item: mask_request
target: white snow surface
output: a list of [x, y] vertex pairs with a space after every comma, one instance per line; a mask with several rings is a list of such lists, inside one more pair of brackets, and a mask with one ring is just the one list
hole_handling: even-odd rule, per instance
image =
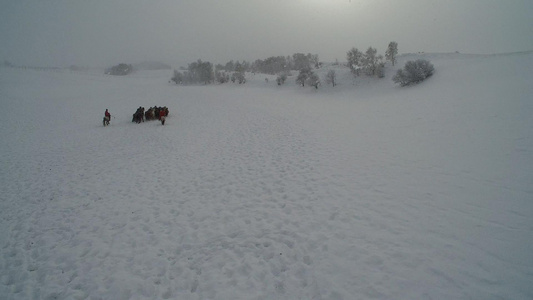
[[[101, 72], [42, 71], [0, 68], [0, 102], [2, 109], [0, 160], [0, 299], [471, 299], [533, 299], [533, 85], [531, 79], [533, 52], [501, 55], [425, 54], [402, 55], [395, 67], [388, 65], [385, 79], [353, 78], [345, 68], [330, 65], [318, 71], [322, 79], [327, 70], [335, 67], [340, 85], [334, 88], [325, 84], [318, 89], [297, 86], [292, 75], [284, 86], [277, 86], [273, 75], [249, 74], [245, 85], [178, 86], [168, 83], [171, 71], [141, 71], [125, 77], [106, 76]], [[428, 59], [435, 65], [436, 73], [422, 84], [403, 88], [395, 85], [390, 78], [407, 60]], [[137, 107], [167, 106], [171, 112], [164, 126], [155, 121], [136, 124], [130, 121]], [[110, 127], [102, 127], [103, 112], [107, 107], [113, 116]]]

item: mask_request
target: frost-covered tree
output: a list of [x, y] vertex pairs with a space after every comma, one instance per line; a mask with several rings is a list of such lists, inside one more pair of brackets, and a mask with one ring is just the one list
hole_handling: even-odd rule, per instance
[[314, 89], [318, 89], [319, 84], [320, 86], [320, 81], [319, 76], [315, 74], [315, 73], [311, 71], [309, 75], [306, 80], [307, 84], [316, 88]]
[[232, 60], [228, 62], [227, 62], [224, 67], [225, 71], [230, 72], [236, 71], [235, 70], [235, 65], [233, 60]]
[[242, 72], [246, 71], [244, 69], [243, 63], [242, 65], [238, 60], [235, 64], [235, 68], [234, 71], [237, 72]]
[[231, 80], [233, 83], [238, 82], [240, 84], [244, 84], [246, 81], [244, 72], [234, 72], [231, 77]]
[[403, 71], [402, 69], [398, 70], [396, 75], [393, 77], [393, 81], [400, 84], [401, 86], [405, 86], [418, 83], [422, 81], [431, 76], [434, 72], [434, 66], [430, 62], [426, 60], [419, 59], [415, 61], [408, 61], [405, 65]]
[[393, 66], [395, 65], [397, 53], [398, 53], [398, 46], [397, 42], [391, 41], [393, 42], [390, 42], [386, 51], [385, 56], [386, 60], [387, 60], [391, 61]]
[[214, 78], [213, 69], [213, 65], [209, 62], [202, 62], [201, 60], [197, 60], [199, 61], [189, 64], [188, 69], [191, 79], [192, 83], [198, 83], [202, 82], [205, 84], [211, 83], [212, 82]]
[[314, 65], [315, 69], [316, 69], [320, 68], [321, 64], [319, 60], [318, 54], [312, 55], [313, 54], [308, 54], [309, 59], [312, 64]]
[[184, 77], [182, 73], [176, 70], [174, 70], [173, 73], [173, 78], [172, 76], [171, 81], [175, 82], [175, 84], [182, 84], [184, 80]]
[[385, 64], [382, 60], [381, 62], [379, 62], [377, 67], [376, 74], [379, 77], [377, 78], [381, 78], [385, 77]]
[[221, 84], [228, 82], [230, 79], [230, 78], [229, 74], [223, 71], [215, 71], [215, 78], [216, 82], [217, 82]]
[[327, 84], [332, 84], [333, 87], [337, 86], [336, 85], [336, 74], [335, 70], [329, 70], [327, 74], [326, 75], [325, 80]]
[[182, 73], [175, 70], [173, 76], [170, 80], [178, 84], [193, 84], [202, 83], [206, 84], [211, 83], [214, 79], [213, 65], [209, 62], [202, 62], [200, 59], [196, 62], [190, 63], [184, 72]]
[[295, 70], [299, 70], [310, 69], [311, 65], [311, 61], [312, 55], [310, 54], [306, 55], [302, 53], [297, 53], [293, 54], [293, 60], [294, 64], [293, 67]]
[[347, 58], [348, 66], [354, 76], [358, 76], [360, 75], [360, 71], [362, 67], [363, 63], [363, 53], [361, 52], [356, 48], [352, 48], [351, 50], [347, 52]]
[[302, 85], [302, 87], [304, 87], [307, 80], [310, 76], [313, 73], [309, 67], [301, 70], [300, 71], [299, 75], [297, 77], [296, 81], [297, 83]]
[[364, 68], [366, 72], [367, 75], [372, 76], [376, 75], [378, 67], [383, 58], [381, 55], [377, 55], [377, 51], [375, 48], [369, 47], [365, 53], [363, 57]]
[[290, 69], [289, 61], [283, 56], [279, 56], [275, 57], [270, 57], [264, 60], [257, 59], [250, 68], [255, 71], [267, 74], [271, 74], [273, 75], [281, 72]]

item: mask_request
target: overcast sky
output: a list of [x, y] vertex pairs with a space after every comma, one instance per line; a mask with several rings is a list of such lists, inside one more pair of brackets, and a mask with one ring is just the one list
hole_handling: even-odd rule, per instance
[[82, 66], [108, 66], [122, 62], [161, 61], [177, 67], [199, 59], [224, 64], [230, 60], [255, 60], [280, 55], [287, 56], [297, 52], [318, 54], [321, 61], [344, 61], [348, 50], [355, 47], [363, 51], [372, 46], [382, 55], [390, 41], [397, 41], [400, 53], [417, 52], [454, 52], [486, 54], [533, 50], [533, 0], [0, 0], [0, 60], [6, 60], [17, 65], [48, 66], [64, 67], [74, 64]]

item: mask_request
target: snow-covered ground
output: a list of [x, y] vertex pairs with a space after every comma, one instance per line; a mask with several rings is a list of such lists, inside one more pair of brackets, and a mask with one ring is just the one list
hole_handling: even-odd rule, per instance
[[[385, 80], [359, 78], [354, 82], [346, 69], [334, 65], [319, 71], [322, 79], [328, 68], [336, 68], [340, 86], [297, 87], [293, 78], [279, 88], [271, 76], [249, 74], [246, 85], [176, 86], [168, 83], [171, 71], [142, 71], [122, 78], [91, 72], [45, 71], [0, 68], [0, 103], [3, 110], [0, 153], [0, 299], [451, 299], [533, 299], [533, 143], [533, 52], [503, 55], [422, 54], [401, 56], [396, 68], [389, 67]], [[415, 58], [429, 59], [435, 66], [436, 75], [416, 86], [401, 88], [390, 81], [395, 69]], [[164, 127], [158, 122], [130, 123], [137, 106], [169, 106], [170, 114]], [[103, 127], [101, 121], [106, 107], [114, 117], [109, 127]]]

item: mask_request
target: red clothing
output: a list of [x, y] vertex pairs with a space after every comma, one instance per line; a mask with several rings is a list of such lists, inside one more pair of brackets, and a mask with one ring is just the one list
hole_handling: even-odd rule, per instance
[[110, 119], [110, 114], [106, 109], [105, 113], [105, 117], [109, 117]]

